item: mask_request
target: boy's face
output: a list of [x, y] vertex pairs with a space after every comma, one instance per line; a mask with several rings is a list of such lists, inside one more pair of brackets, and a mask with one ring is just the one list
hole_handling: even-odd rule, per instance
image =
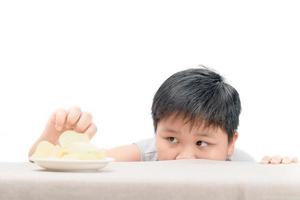
[[166, 160], [189, 159], [200, 159], [221, 160], [225, 160], [233, 154], [235, 141], [239, 135], [236, 133], [231, 143], [228, 143], [228, 136], [225, 131], [219, 128], [213, 127], [193, 126], [191, 130], [191, 122], [186, 123], [182, 116], [175, 117], [175, 115], [171, 115], [171, 116], [158, 122], [156, 136], [156, 143], [158, 160]]

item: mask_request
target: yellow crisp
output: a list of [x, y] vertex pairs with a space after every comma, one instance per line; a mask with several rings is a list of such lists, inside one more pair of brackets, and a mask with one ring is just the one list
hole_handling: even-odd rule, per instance
[[87, 135], [73, 131], [67, 131], [62, 133], [59, 139], [59, 145], [54, 145], [47, 141], [41, 141], [38, 145], [32, 157], [33, 158], [50, 158], [70, 160], [97, 160], [105, 158], [105, 154], [103, 150], [101, 150], [97, 147], [89, 143], [89, 139]]

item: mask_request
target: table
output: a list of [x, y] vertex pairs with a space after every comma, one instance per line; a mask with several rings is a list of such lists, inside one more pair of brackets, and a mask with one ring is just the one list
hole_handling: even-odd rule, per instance
[[120, 199], [125, 200], [145, 200], [149, 199], [154, 200], [170, 199], [174, 200], [181, 199], [202, 199], [209, 200], [216, 199], [220, 200], [265, 199], [278, 199], [300, 200], [300, 164], [278, 165], [264, 165], [256, 163], [246, 162], [215, 161], [205, 160], [180, 160], [178, 161], [131, 162], [116, 162], [110, 163], [105, 169], [98, 171], [74, 172], [54, 172], [44, 170], [32, 163], [8, 163], [4, 162], [0, 163], [0, 200], [17, 200], [22, 199], [39, 200], [44, 199], [59, 200], [63, 199], [78, 200], [94, 200], [98, 199], [111, 200], [116, 200]]

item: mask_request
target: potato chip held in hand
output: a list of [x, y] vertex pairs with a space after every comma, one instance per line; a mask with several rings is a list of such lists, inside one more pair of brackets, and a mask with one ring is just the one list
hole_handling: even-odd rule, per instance
[[87, 135], [86, 134], [78, 133], [74, 131], [65, 131], [65, 132], [61, 134], [58, 141], [59, 141], [59, 145], [62, 147], [67, 147], [71, 145], [71, 144], [76, 142], [89, 143], [89, 139]]

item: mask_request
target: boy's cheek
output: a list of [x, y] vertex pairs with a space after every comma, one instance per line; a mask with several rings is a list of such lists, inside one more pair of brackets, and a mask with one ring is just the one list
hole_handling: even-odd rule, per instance
[[158, 147], [157, 150], [157, 156], [158, 160], [174, 160], [176, 157], [174, 152], [173, 151], [166, 148], [162, 148]]
[[207, 159], [216, 160], [221, 160], [219, 161], [225, 160], [223, 161], [227, 160], [228, 156], [228, 147], [225, 145], [218, 145], [208, 151], [207, 155], [209, 158]]
[[219, 153], [213, 155], [208, 158], [208, 159], [215, 160], [225, 161], [227, 158], [227, 154], [223, 152]]
[[175, 160], [176, 156], [176, 150], [174, 149], [167, 148], [169, 147], [162, 141], [157, 141], [157, 145], [156, 143], [157, 149], [157, 156], [158, 160]]
[[176, 154], [173, 153], [168, 151], [157, 151], [157, 156], [158, 160], [175, 160], [176, 158]]

